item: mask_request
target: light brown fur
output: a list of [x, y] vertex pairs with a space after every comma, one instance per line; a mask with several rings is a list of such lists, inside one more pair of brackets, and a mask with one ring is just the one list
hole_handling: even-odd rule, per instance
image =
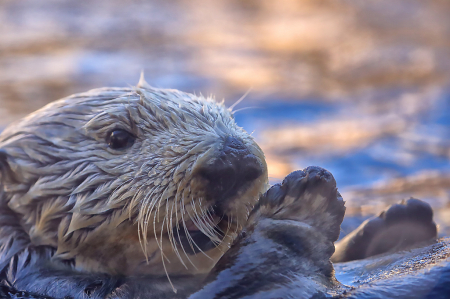
[[[4, 191], [2, 200], [20, 217], [22, 226], [29, 235], [33, 245], [49, 245], [57, 248], [55, 259], [74, 259], [79, 270], [120, 274], [207, 273], [227, 248], [247, 219], [249, 213], [267, 184], [267, 168], [262, 151], [248, 134], [234, 122], [232, 112], [213, 100], [174, 90], [152, 88], [142, 79], [136, 88], [102, 88], [68, 97], [50, 104], [8, 127], [0, 136], [0, 149], [6, 153], [10, 172], [1, 178]], [[214, 224], [207, 217], [215, 199], [206, 198], [204, 179], [197, 173], [201, 166], [212, 162], [227, 136], [238, 137], [261, 164], [264, 173], [249, 186], [228, 200], [225, 212], [231, 221], [224, 237], [214, 230]], [[178, 225], [182, 228], [188, 220], [193, 221], [201, 231], [217, 243], [217, 247], [206, 252], [189, 256], [177, 242], [173, 228]], [[125, 151], [114, 150], [105, 142], [108, 132], [116, 128], [125, 129], [137, 137], [133, 146]]]

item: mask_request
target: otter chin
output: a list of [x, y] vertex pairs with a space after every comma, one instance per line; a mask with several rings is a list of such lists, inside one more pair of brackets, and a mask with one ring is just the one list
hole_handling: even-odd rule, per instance
[[178, 91], [151, 87], [142, 78], [137, 86], [130, 88], [101, 88], [78, 94], [54, 102], [6, 128], [0, 135], [0, 154], [3, 162], [1, 181], [3, 187], [2, 202], [18, 216], [21, 228], [29, 235], [31, 245], [47, 245], [56, 249], [53, 259], [73, 262], [79, 271], [125, 275], [144, 274], [159, 275], [207, 273], [227, 249], [245, 224], [251, 210], [267, 187], [267, 167], [263, 153], [252, 137], [235, 123], [232, 112], [223, 105], [211, 99]]

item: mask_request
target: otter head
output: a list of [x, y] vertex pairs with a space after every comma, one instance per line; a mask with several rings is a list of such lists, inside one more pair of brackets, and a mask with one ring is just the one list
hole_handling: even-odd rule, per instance
[[52, 103], [7, 128], [0, 136], [3, 200], [21, 219], [22, 226], [29, 233], [32, 244], [53, 246], [58, 248], [54, 258], [75, 260], [76, 267], [84, 271], [96, 271], [119, 274], [179, 274], [207, 272], [228, 247], [235, 235], [245, 223], [249, 213], [267, 184], [267, 168], [262, 151], [248, 134], [236, 124], [230, 111], [213, 100], [174, 90], [152, 88], [143, 80], [134, 88], [103, 88], [72, 96]]

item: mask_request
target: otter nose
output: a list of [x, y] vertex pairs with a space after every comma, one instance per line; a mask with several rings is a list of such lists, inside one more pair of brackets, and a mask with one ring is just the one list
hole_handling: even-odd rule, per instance
[[233, 137], [227, 137], [224, 143], [224, 145], [218, 156], [214, 161], [203, 168], [200, 173], [203, 177], [209, 181], [207, 189], [209, 197], [213, 200], [223, 200], [231, 197], [234, 195], [241, 189], [259, 177], [263, 172], [261, 164], [255, 156], [251, 154], [243, 142]]

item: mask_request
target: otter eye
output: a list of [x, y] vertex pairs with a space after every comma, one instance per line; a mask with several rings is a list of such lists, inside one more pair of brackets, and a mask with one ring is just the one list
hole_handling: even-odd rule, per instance
[[107, 138], [107, 142], [109, 146], [113, 149], [124, 149], [130, 147], [133, 143], [135, 138], [132, 134], [124, 130], [120, 129], [116, 129], [109, 133], [109, 135]]

